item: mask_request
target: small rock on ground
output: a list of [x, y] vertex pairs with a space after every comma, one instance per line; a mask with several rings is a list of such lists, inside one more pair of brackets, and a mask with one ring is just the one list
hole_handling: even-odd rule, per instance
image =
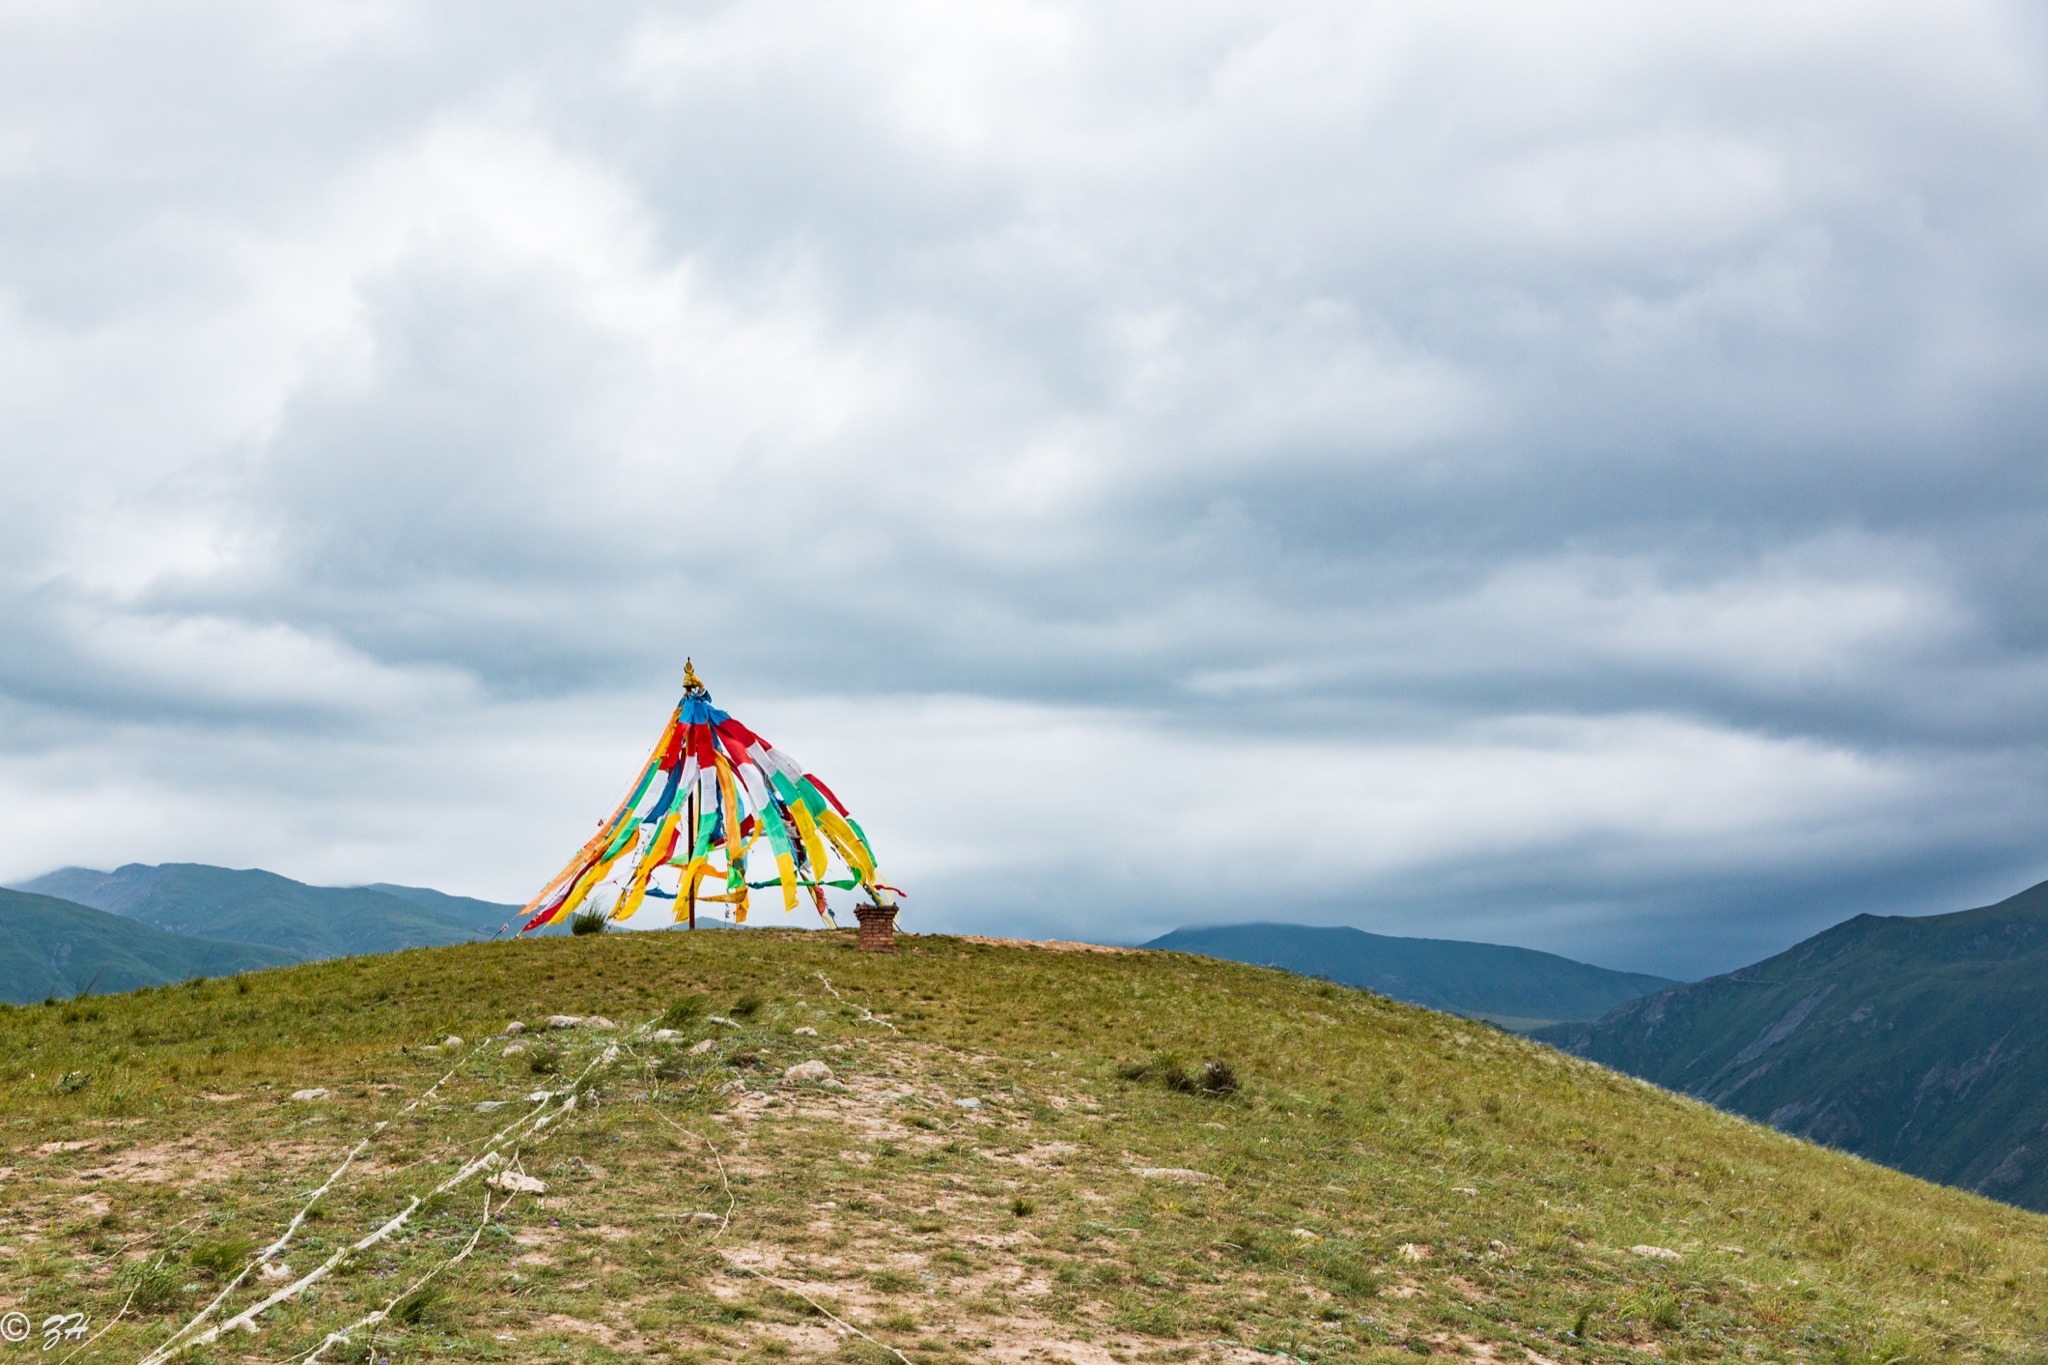
[[504, 1171], [491, 1176], [485, 1183], [502, 1191], [541, 1194], [546, 1192], [547, 1186], [545, 1182], [519, 1172]]
[[510, 1021], [504, 1030], [505, 1035], [509, 1037], [515, 1037], [525, 1032], [526, 1028], [523, 1022], [516, 1020]]
[[475, 1112], [482, 1113], [491, 1112], [506, 1106], [508, 1101], [481, 1101], [475, 1107]]
[[1203, 1183], [1213, 1181], [1218, 1178], [1210, 1174], [1187, 1168], [1137, 1168], [1136, 1172], [1141, 1178], [1174, 1180], [1192, 1183]]
[[323, 1100], [329, 1097], [330, 1091], [325, 1088], [309, 1088], [293, 1092], [290, 1097], [293, 1101], [308, 1102]]
[[1680, 1253], [1671, 1249], [1650, 1245], [1637, 1245], [1630, 1248], [1632, 1253], [1642, 1257], [1676, 1262], [1682, 1259]]
[[465, 1046], [465, 1041], [459, 1036], [452, 1034], [442, 1040], [440, 1046], [445, 1049], [456, 1049]]
[[979, 1110], [982, 1106], [980, 1100], [975, 1098], [961, 1098], [954, 1101], [954, 1106], [966, 1110]]
[[508, 1044], [504, 1050], [503, 1055], [507, 1057], [515, 1056], [528, 1050], [530, 1045], [523, 1041], [515, 1041]]
[[715, 1046], [713, 1040], [707, 1038], [692, 1046], [688, 1051], [695, 1056], [711, 1052]]
[[823, 1061], [812, 1059], [795, 1065], [787, 1069], [784, 1074], [784, 1082], [790, 1084], [816, 1083], [834, 1080], [832, 1071]]
[[819, 1036], [817, 1028], [806, 1026], [794, 1028], [793, 1035], [800, 1036], [815, 1037]]

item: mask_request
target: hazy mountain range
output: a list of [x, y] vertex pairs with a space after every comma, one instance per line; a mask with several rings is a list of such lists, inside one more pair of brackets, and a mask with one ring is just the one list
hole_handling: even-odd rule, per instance
[[1668, 978], [1609, 970], [1540, 951], [1492, 944], [1379, 935], [1347, 927], [1313, 927], [1270, 922], [1178, 929], [1143, 945], [1279, 968], [1371, 990], [1398, 999], [1523, 1030], [1561, 1021], [1596, 1019], [1618, 1004], [1676, 984]]
[[520, 907], [389, 884], [352, 888], [316, 887], [261, 870], [234, 870], [197, 864], [127, 865], [110, 872], [65, 868], [0, 893], [0, 1000], [23, 1002], [83, 993], [124, 991], [142, 986], [332, 957], [456, 943], [491, 937]]
[[1751, 967], [1624, 1003], [1595, 1023], [1562, 1025], [1535, 1032], [1540, 1040], [1797, 1134], [1936, 1181], [1963, 1186], [2028, 1208], [2048, 1208], [2048, 882], [1992, 906], [1927, 918], [1857, 916]]

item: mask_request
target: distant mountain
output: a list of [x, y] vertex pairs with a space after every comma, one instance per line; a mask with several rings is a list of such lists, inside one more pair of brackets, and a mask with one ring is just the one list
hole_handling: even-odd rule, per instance
[[1284, 969], [1374, 991], [1404, 1001], [1524, 1030], [1560, 1021], [1596, 1019], [1619, 1003], [1677, 984], [1666, 978], [1603, 969], [1544, 952], [1492, 944], [1377, 935], [1352, 928], [1258, 923], [1177, 929], [1143, 946]]
[[363, 889], [379, 892], [437, 912], [470, 925], [486, 936], [493, 935], [509, 924], [506, 934], [516, 934], [523, 919], [521, 905], [498, 903], [445, 893], [434, 889], [373, 882]]
[[275, 948], [165, 932], [93, 908], [49, 896], [0, 889], [0, 1000], [25, 1004], [50, 997], [67, 998], [85, 992], [123, 992], [142, 987], [290, 964], [301, 960], [292, 953]]
[[195, 864], [129, 865], [108, 873], [69, 867], [19, 885], [18, 889], [66, 899], [170, 932], [272, 946], [306, 960], [456, 943], [490, 936], [504, 916], [487, 923], [466, 907], [489, 904], [420, 891], [450, 904], [436, 904], [375, 889], [316, 887], [261, 870], [234, 870]]
[[2048, 882], [1990, 907], [1930, 917], [1857, 916], [1754, 966], [1623, 1004], [1595, 1023], [1559, 1026], [1534, 1033], [1540, 1040], [1805, 1137], [1926, 1178], [1972, 1189], [2028, 1208], [2048, 1211]]

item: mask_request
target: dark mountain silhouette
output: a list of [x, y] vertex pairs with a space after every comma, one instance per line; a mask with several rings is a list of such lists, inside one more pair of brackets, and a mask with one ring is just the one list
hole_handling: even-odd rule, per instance
[[1372, 990], [1403, 1001], [1523, 1029], [1558, 1021], [1595, 1019], [1619, 1003], [1675, 984], [1667, 978], [1609, 970], [1535, 950], [1480, 943], [1377, 935], [1353, 928], [1258, 923], [1177, 929], [1144, 945], [1278, 968]]

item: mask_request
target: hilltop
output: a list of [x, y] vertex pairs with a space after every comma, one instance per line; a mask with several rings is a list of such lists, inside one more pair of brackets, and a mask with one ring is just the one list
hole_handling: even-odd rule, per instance
[[[313, 964], [0, 1016], [6, 1216], [0, 1310], [87, 1313], [99, 1337], [79, 1358], [134, 1361], [236, 1280], [255, 1248], [289, 1233], [275, 1279], [249, 1274], [228, 1297], [228, 1313], [333, 1267], [209, 1360], [310, 1358], [328, 1332], [390, 1309], [318, 1360], [1051, 1361], [1473, 1358], [1520, 1362], [1749, 1359], [1857, 1363], [2030, 1358], [2042, 1334], [2048, 1219], [1830, 1152], [1487, 1026], [1279, 972], [1175, 953], [1101, 949], [1067, 952], [919, 936], [896, 958], [856, 954], [850, 934], [630, 934], [473, 944]], [[621, 1027], [538, 1028], [546, 1015], [605, 1016]], [[830, 1082], [784, 1085], [786, 1067], [825, 1062]], [[494, 1035], [514, 1016], [536, 1027], [511, 1043]]]
[[2048, 1209], [2048, 996], [2048, 882], [1992, 906], [1928, 917], [1857, 916], [1751, 967], [1622, 1005], [1596, 1023], [1543, 1030], [1537, 1036], [1579, 1054], [1812, 1139], [1931, 1179], [1971, 1188], [2033, 1209]]
[[1554, 1023], [1597, 1019], [1618, 1004], [1678, 984], [1667, 978], [1602, 968], [1541, 951], [1494, 944], [1379, 935], [1353, 928], [1254, 923], [1177, 929], [1143, 945], [1280, 968], [1370, 990], [1410, 1003], [1482, 1019], [1522, 1031]]

